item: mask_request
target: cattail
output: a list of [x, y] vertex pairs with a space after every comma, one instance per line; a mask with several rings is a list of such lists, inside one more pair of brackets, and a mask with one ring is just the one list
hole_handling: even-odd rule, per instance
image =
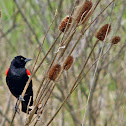
[[61, 65], [59, 64], [54, 65], [51, 69], [50, 69], [48, 77], [50, 78], [48, 79], [55, 81], [59, 74], [61, 70]]
[[80, 2], [80, 0], [76, 0], [76, 1], [77, 6]]
[[106, 38], [104, 37], [109, 34], [111, 30], [111, 25], [107, 24], [103, 25], [105, 26], [102, 26], [95, 36], [96, 38], [102, 41]]
[[[59, 26], [59, 30], [63, 32], [65, 31], [65, 28], [67, 32], [67, 30], [68, 30], [70, 26], [72, 21], [72, 17], [68, 16], [66, 16], [61, 22]], [[69, 21], [69, 25], [68, 23]], [[67, 27], [68, 28], [66, 28], [66, 27]]]
[[85, 17], [90, 10], [92, 8], [93, 4], [92, 2], [87, 0], [84, 5], [82, 9], [81, 7], [81, 12], [79, 12], [80, 14], [77, 19], [78, 24], [80, 22], [82, 22], [82, 24]]
[[65, 62], [64, 63], [63, 68], [64, 70], [68, 70], [72, 65], [74, 59], [73, 56], [68, 56]]
[[121, 38], [118, 36], [114, 36], [111, 41], [112, 44], [116, 44], [121, 41]]

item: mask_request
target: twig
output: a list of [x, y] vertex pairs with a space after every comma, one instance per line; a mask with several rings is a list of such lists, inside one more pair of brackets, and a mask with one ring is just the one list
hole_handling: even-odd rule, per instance
[[45, 36], [41, 45], [37, 56], [33, 67], [32, 69], [32, 73], [34, 69], [39, 57], [44, 43], [50, 29], [55, 20], [57, 16], [57, 11], [56, 9], [55, 15], [46, 33]]
[[0, 109], [0, 114], [4, 117], [6, 121], [10, 124], [11, 121], [6, 117], [6, 114], [5, 116], [1, 110]]
[[[76, 85], [77, 81], [75, 81], [75, 82], [70, 92], [66, 98], [64, 100], [61, 105], [51, 119], [47, 122], [46, 126], [48, 126], [53, 120], [60, 110], [69, 97], [73, 91], [72, 90], [75, 90], [74, 86]], [[107, 4], [109, 5], [105, 7], [101, 12], [95, 19], [95, 20], [93, 20], [93, 22], [92, 21], [90, 25], [89, 25], [86, 30], [87, 30], [94, 21], [97, 19], [97, 17], [101, 15], [101, 13], [103, 13], [106, 9], [107, 8], [111, 5], [112, 2], [113, 3], [114, 0], [113, 1], [109, 4]], [[86, 68], [84, 66], [86, 65], [84, 65], [81, 72], [80, 73], [78, 77], [80, 76], [83, 70], [83, 68]], [[77, 80], [78, 80], [78, 79], [77, 78]]]
[[85, 109], [84, 118], [83, 119], [82, 126], [85, 126], [87, 113], [88, 106], [91, 99], [91, 98], [93, 91], [94, 86], [93, 82], [97, 71], [99, 62], [101, 57], [102, 57], [102, 54], [104, 46], [106, 39], [109, 29], [111, 23], [111, 19], [112, 13], [114, 6], [114, 1], [113, 4], [110, 17], [110, 23], [108, 28], [107, 29], [107, 30], [103, 44], [102, 48], [100, 52], [100, 55], [99, 55], [97, 64], [95, 70], [92, 81], [91, 82], [90, 92], [89, 93], [87, 103]]
[[40, 45], [40, 42], [35, 32], [28, 21], [24, 14], [20, 8], [18, 4], [17, 0], [14, 0], [14, 2], [16, 5], [21, 15], [28, 26], [30, 30], [33, 34], [34, 35], [36, 40], [39, 45]]
[[[46, 73], [42, 80], [41, 84], [38, 89], [36, 96], [36, 98], [37, 98], [41, 88], [45, 79], [47, 74], [53, 63], [57, 55], [57, 52], [56, 55], [55, 55], [53, 60]], [[55, 43], [56, 43], [61, 34], [61, 31], [55, 40], [54, 43]], [[55, 44], [54, 44], [54, 45], [55, 45]]]
[[63, 106], [71, 94], [73, 89], [74, 89], [75, 86], [81, 76], [83, 72], [83, 70], [84, 70], [91, 55], [94, 50], [94, 49], [99, 41], [100, 40], [97, 40], [92, 49], [87, 59], [86, 60], [86, 61], [83, 66], [81, 71], [76, 80], [72, 87], [70, 92], [66, 98], [64, 100], [61, 105], [58, 109], [53, 116], [48, 122], [46, 125], [47, 126], [51, 123], [60, 110]]
[[[7, 115], [10, 107], [11, 96], [10, 94], [8, 101], [5, 113], [4, 115]], [[5, 120], [4, 118], [3, 123], [0, 124], [3, 126], [4, 126], [6, 121], [6, 118]]]
[[[29, 85], [29, 84], [33, 77], [36, 73], [46, 58], [56, 43], [58, 38], [58, 36], [55, 41], [50, 48], [46, 54], [37, 67], [31, 75], [29, 79], [26, 84], [21, 96], [24, 97], [26, 91]], [[15, 111], [12, 118], [11, 125], [12, 125], [14, 119], [16, 114], [16, 113]], [[19, 106], [20, 102], [19, 100], [17, 103], [17, 106]], [[60, 37], [60, 34], [59, 35]]]

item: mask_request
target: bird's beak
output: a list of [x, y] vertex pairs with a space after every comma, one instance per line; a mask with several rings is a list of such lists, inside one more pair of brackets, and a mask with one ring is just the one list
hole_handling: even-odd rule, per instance
[[26, 58], [25, 60], [26, 64], [27, 62], [32, 60], [33, 59]]

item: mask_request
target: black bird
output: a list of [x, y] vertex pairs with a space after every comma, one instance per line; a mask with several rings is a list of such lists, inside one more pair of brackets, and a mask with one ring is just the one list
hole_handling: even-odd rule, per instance
[[[25, 68], [26, 63], [32, 59], [29, 59], [22, 56], [16, 56], [12, 61], [10, 67], [6, 72], [6, 82], [8, 86], [11, 93], [19, 100], [20, 100], [20, 97], [27, 82], [29, 78], [28, 75], [30, 75], [30, 74], [29, 70]], [[33, 96], [32, 83], [32, 79], [30, 83], [29, 82], [29, 87], [28, 87], [24, 97], [24, 100], [21, 101], [22, 107], [22, 111], [26, 113], [27, 112], [27, 107], [30, 99], [30, 103], [29, 106], [32, 106], [33, 104]], [[28, 109], [29, 112], [31, 110], [29, 109]], [[31, 100], [30, 98], [31, 96]]]

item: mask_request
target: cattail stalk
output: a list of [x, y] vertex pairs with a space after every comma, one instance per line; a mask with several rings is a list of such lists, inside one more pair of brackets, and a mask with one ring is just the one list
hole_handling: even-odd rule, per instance
[[[32, 74], [27, 82], [27, 83], [22, 94], [23, 97], [27, 89], [32, 78], [38, 70], [44, 61], [45, 59], [48, 55], [56, 43], [60, 35], [59, 33], [59, 35], [54, 42], [46, 54], [37, 67], [34, 71], [33, 74]], [[28, 121], [29, 122], [30, 122], [35, 112], [35, 109], [33, 109], [32, 114], [30, 114]], [[38, 90], [40, 91], [40, 87]], [[37, 108], [37, 106], [34, 107]], [[40, 86], [42, 86], [41, 84]], [[20, 101], [19, 100], [19, 102], [20, 102]], [[14, 114], [14, 116], [15, 116], [15, 115]]]
[[[55, 87], [57, 83], [57, 82], [61, 76], [64, 70], [62, 69], [57, 79], [56, 78], [56, 82], [55, 80], [51, 85], [53, 85], [48, 97], [47, 98], [44, 104], [43, 108], [41, 112], [41, 117], [44, 109], [44, 108], [46, 105]], [[37, 119], [34, 125], [36, 125], [38, 121]], [[42, 101], [41, 100], [41, 102], [42, 102]]]
[[37, 98], [35, 103], [34, 104], [34, 105], [39, 102], [44, 93], [48, 86], [51, 80], [50, 80], [46, 82], [41, 91], [38, 98]]
[[[60, 32], [59, 34], [55, 40], [53, 45], [52, 45], [47, 53], [48, 53], [48, 54], [46, 54], [41, 63], [41, 65], [49, 53], [54, 46], [61, 34]], [[39, 87], [37, 92], [36, 97], [36, 99], [38, 95], [42, 86], [44, 81], [46, 77], [45, 75], [44, 78], [43, 78], [41, 83]], [[40, 65], [39, 64], [39, 66], [40, 66]]]
[[[61, 105], [51, 119], [50, 119], [46, 125], [47, 126], [51, 123], [60, 110], [69, 97], [71, 95], [72, 91], [73, 88], [74, 90], [74, 85], [76, 85], [76, 81], [72, 88], [69, 94], [68, 95], [64, 100]], [[90, 26], [101, 14], [102, 13], [106, 10], [106, 8], [110, 6], [113, 2], [114, 0], [109, 4], [107, 5], [109, 6], [106, 6], [98, 16], [93, 20], [85, 30], [84, 33]], [[78, 41], [76, 42], [79, 42], [79, 38]], [[80, 36], [80, 38], [81, 38], [81, 37]], [[98, 40], [97, 39], [97, 41], [98, 41]], [[75, 49], [75, 46], [74, 47]], [[72, 51], [71, 52], [72, 54]]]
[[103, 11], [104, 13], [104, 11], [113, 1], [100, 13], [97, 17], [96, 17], [94, 21], [90, 23], [84, 31], [85, 32], [90, 26], [98, 17], [99, 16], [100, 16]]
[[[58, 60], [62, 59], [60, 58], [63, 57], [64, 54], [70, 43], [73, 36], [76, 31], [75, 29], [69, 38], [68, 37], [67, 43], [65, 47], [61, 53], [59, 55]], [[64, 43], [63, 42], [63, 44], [64, 44]]]
[[[37, 56], [35, 62], [33, 66], [32, 71], [32, 73], [35, 67], [39, 57], [42, 49], [43, 47], [43, 45], [47, 36], [49, 31], [55, 20], [57, 16], [57, 10], [56, 10], [54, 18], [51, 23], [44, 37], [43, 41], [41, 45]], [[61, 33], [60, 32], [60, 34], [61, 34]], [[58, 36], [59, 38], [59, 35]]]
[[43, 94], [41, 97], [40, 102], [39, 100], [39, 104], [42, 103], [43, 99], [45, 98], [47, 94], [50, 90], [53, 84], [49, 82], [51, 82], [49, 79], [48, 85], [51, 85], [46, 87], [48, 88], [45, 89], [47, 89]]
[[33, 104], [34, 106], [36, 103], [36, 101], [40, 92], [42, 86], [46, 78], [44, 77], [42, 80], [40, 85], [36, 94], [35, 100]]
[[[94, 79], [97, 71], [99, 62], [102, 55], [103, 50], [105, 41], [103, 40], [106, 40], [106, 38], [109, 33], [111, 29], [111, 24], [110, 26], [111, 23], [105, 25], [99, 30], [100, 35], [101, 34], [100, 38], [97, 39], [101, 40], [100, 39], [102, 40], [100, 41], [104, 41], [102, 48], [99, 55], [98, 60], [98, 62], [95, 69], [92, 81], [91, 86], [88, 97], [86, 105], [85, 110], [83, 121], [82, 125], [84, 126], [85, 124], [87, 113], [89, 103], [91, 103], [93, 94], [94, 93], [93, 89], [94, 91], [97, 84], [93, 84]], [[110, 16], [110, 22], [111, 22], [111, 18], [113, 9], [114, 7], [114, 3], [113, 3]], [[98, 35], [98, 33], [96, 34]], [[96, 36], [98, 37], [100, 36]]]
[[[24, 89], [21, 95], [23, 98], [29, 85], [30, 81], [32, 80], [32, 77], [33, 77], [40, 67], [49, 53], [56, 43], [59, 37], [61, 35], [61, 32], [56, 39], [50, 48], [49, 51], [46, 53], [45, 57], [42, 60], [39, 65], [37, 66], [37, 68], [34, 70], [35, 65], [33, 67], [34, 72], [32, 74], [28, 80], [26, 84]], [[11, 123], [10, 126], [12, 126], [16, 114], [16, 111], [14, 113], [12, 117]], [[17, 102], [17, 107], [19, 107], [20, 104], [20, 101]], [[36, 64], [39, 56], [39, 53], [36, 59], [35, 64]], [[56, 13], [54, 18], [50, 26], [51, 27], [51, 26], [54, 21], [54, 20], [56, 16]], [[45, 35], [45, 38], [46, 38], [46, 35]], [[42, 48], [43, 44], [42, 45], [41, 47]], [[48, 33], [48, 31], [47, 32]], [[16, 3], [17, 4], [17, 3]], [[18, 6], [18, 5], [17, 6]], [[50, 28], [49, 28], [50, 29]], [[44, 42], [44, 41], [43, 41]]]
[[[99, 59], [98, 57], [94, 62], [89, 68], [87, 71], [81, 78], [78, 82], [78, 83], [74, 88], [72, 92], [74, 91], [82, 80], [83, 78], [84, 80], [84, 77], [88, 74], [91, 69], [96, 63]], [[101, 58], [105, 56], [110, 50], [112, 48], [112, 44], [109, 49], [101, 56]]]
[[[89, 28], [97, 19], [105, 10], [105, 9], [110, 6], [111, 2], [106, 8], [101, 11], [99, 15], [88, 25], [86, 29], [85, 30], [84, 27], [85, 29], [85, 25], [83, 25], [82, 29], [83, 29], [82, 31], [82, 33], [78, 38], [78, 39], [71, 50], [69, 54], [69, 56], [70, 56], [79, 42], [83, 35]], [[92, 12], [95, 10], [100, 1], [101, 0], [98, 0], [97, 4], [96, 2], [96, 6], [92, 9]], [[86, 16], [85, 18], [87, 19]], [[87, 16], [88, 16], [88, 15], [87, 14]]]
[[[52, 80], [55, 81], [55, 79], [57, 78], [61, 70], [61, 66], [59, 64], [57, 64], [51, 68], [51, 69], [49, 73], [50, 73], [49, 76], [48, 76], [50, 80]], [[27, 126], [30, 123], [33, 116], [36, 111], [36, 110], [38, 106], [38, 102], [40, 101], [41, 98], [41, 94], [36, 102], [36, 105], [34, 106], [34, 108], [30, 114], [28, 118], [28, 121], [26, 123]], [[43, 92], [42, 92], [43, 95]], [[48, 84], [50, 84], [48, 83]], [[37, 102], [37, 101], [39, 101]], [[44, 90], [45, 91], [45, 90]]]
[[69, 97], [71, 95], [72, 91], [74, 88], [76, 84], [80, 78], [87, 64], [90, 57], [94, 50], [94, 49], [98, 43], [100, 41], [98, 40], [97, 40], [94, 45], [87, 59], [86, 58], [86, 62], [84, 64], [82, 69], [75, 82], [71, 89], [70, 93], [68, 95], [64, 100], [61, 105], [53, 116], [46, 125], [47, 126], [49, 125], [58, 113], [63, 106], [66, 101]]
[[[58, 78], [62, 75], [63, 71], [64, 70], [68, 70], [71, 66], [73, 62], [73, 58], [71, 55], [70, 58], [69, 56], [64, 64], [65, 64], [65, 69], [63, 69]], [[45, 94], [40, 96], [42, 98], [39, 100], [39, 104], [43, 102], [43, 98], [44, 99], [46, 95], [49, 91], [51, 87], [51, 86], [46, 90], [47, 91], [43, 93]], [[55, 82], [53, 87], [49, 95], [49, 96], [46, 101], [44, 106], [45, 106], [50, 96], [51, 95], [54, 88], [56, 84], [56, 82]], [[55, 66], [51, 68], [54, 69], [56, 69], [54, 67], [56, 66], [58, 65], [55, 65]], [[37, 119], [35, 123], [34, 125], [38, 124], [37, 123]], [[51, 80], [52, 78], [52, 74], [51, 75]], [[44, 110], [43, 108], [42, 111]], [[52, 73], [54, 72], [50, 72]], [[51, 85], [53, 85], [52, 83]], [[50, 69], [50, 71], [51, 71], [51, 70]], [[57, 80], [58, 80], [58, 79], [57, 78]], [[48, 84], [49, 84], [49, 83], [48, 82]], [[42, 112], [41, 113], [42, 115]], [[38, 118], [39, 118], [39, 117], [38, 116]]]

